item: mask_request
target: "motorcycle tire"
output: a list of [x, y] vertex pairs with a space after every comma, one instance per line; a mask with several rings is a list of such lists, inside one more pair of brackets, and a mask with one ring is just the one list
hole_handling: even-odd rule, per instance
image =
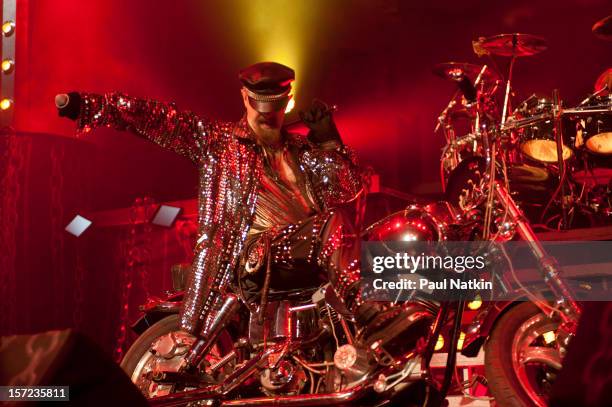
[[[135, 384], [133, 375], [139, 364], [150, 350], [151, 346], [156, 339], [174, 332], [180, 331], [179, 324], [179, 318], [178, 314], [173, 314], [162, 319], [152, 325], [137, 338], [125, 355], [120, 364], [121, 367]], [[223, 330], [213, 348], [217, 348], [221, 355], [225, 355], [233, 349], [233, 341], [228, 331]], [[227, 366], [219, 370], [225, 370], [230, 367]]]
[[545, 404], [542, 399], [536, 401], [531, 398], [521, 383], [513, 364], [513, 343], [523, 325], [543, 312], [537, 306], [529, 302], [523, 302], [511, 308], [497, 322], [485, 346], [485, 373], [490, 390], [495, 400], [496, 405], [502, 407], [510, 407], [539, 406]]

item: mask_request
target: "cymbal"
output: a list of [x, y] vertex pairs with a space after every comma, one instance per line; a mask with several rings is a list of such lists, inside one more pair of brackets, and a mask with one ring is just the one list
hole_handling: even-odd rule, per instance
[[480, 56], [488, 54], [510, 57], [514, 56], [519, 57], [535, 55], [547, 49], [547, 43], [544, 38], [528, 34], [515, 33], [511, 34], [502, 34], [489, 37], [481, 37], [476, 41], [473, 42], [473, 47], [476, 54]]
[[[449, 79], [455, 81], [460, 80], [463, 75], [467, 76], [470, 80], [474, 81], [482, 70], [483, 66], [469, 63], [455, 62], [448, 62], [444, 63], [440, 63], [434, 66], [433, 73], [445, 79]], [[494, 82], [502, 78], [498, 75], [489, 65], [480, 80], [486, 83]]]
[[[596, 81], [594, 88], [594, 92], [600, 92], [601, 95], [607, 95], [612, 93], [612, 68], [609, 68], [600, 75]], [[605, 86], [606, 89], [602, 91]]]
[[612, 15], [598, 21], [593, 25], [592, 30], [593, 34], [600, 39], [612, 41]]

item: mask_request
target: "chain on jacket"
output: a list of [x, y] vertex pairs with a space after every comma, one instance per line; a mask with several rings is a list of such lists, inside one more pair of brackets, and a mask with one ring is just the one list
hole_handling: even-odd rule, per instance
[[[100, 126], [106, 126], [121, 130], [128, 130], [191, 159], [199, 168], [199, 233], [191, 272], [188, 281], [180, 317], [181, 328], [193, 334], [205, 332], [213, 311], [220, 306], [223, 291], [232, 276], [253, 218], [262, 170], [262, 151], [255, 141], [255, 135], [248, 125], [245, 117], [234, 123], [209, 120], [190, 112], [179, 112], [174, 104], [136, 98], [118, 93], [102, 94], [81, 94], [82, 102], [77, 126], [82, 133]], [[326, 210], [354, 199], [362, 189], [361, 177], [353, 155], [343, 144], [330, 149], [315, 145], [302, 136], [290, 134], [287, 141], [298, 147], [298, 166], [305, 174], [320, 207]]]

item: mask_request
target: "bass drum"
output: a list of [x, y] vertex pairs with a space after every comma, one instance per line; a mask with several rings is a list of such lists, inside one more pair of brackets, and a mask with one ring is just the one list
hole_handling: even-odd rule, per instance
[[612, 185], [612, 156], [607, 156], [592, 153], [588, 151], [580, 151], [578, 157], [579, 157], [572, 169], [571, 173], [573, 180], [577, 183], [590, 189], [595, 188], [604, 188], [609, 189]]
[[[544, 166], [524, 164], [510, 164], [507, 169], [510, 189], [514, 198], [531, 222], [537, 223], [544, 208], [550, 199], [557, 185], [557, 177]], [[486, 171], [486, 165], [484, 157], [473, 157], [463, 161], [450, 174], [446, 188], [445, 199], [453, 205], [463, 207], [463, 200], [471, 191], [474, 185], [478, 185], [482, 176]], [[498, 178], [502, 177], [501, 171], [498, 171]]]

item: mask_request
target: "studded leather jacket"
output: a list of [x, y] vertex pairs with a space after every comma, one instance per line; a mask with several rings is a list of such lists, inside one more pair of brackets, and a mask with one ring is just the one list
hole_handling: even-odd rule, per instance
[[[86, 133], [99, 126], [106, 126], [121, 130], [128, 130], [191, 159], [199, 168], [198, 238], [191, 272], [188, 278], [186, 291], [180, 316], [181, 328], [195, 335], [205, 331], [213, 311], [221, 305], [223, 293], [232, 276], [254, 217], [263, 166], [263, 152], [245, 118], [237, 122], [222, 122], [207, 119], [190, 112], [179, 112], [174, 104], [130, 97], [121, 93], [97, 94], [81, 93], [80, 112], [77, 123], [79, 131]], [[287, 142], [298, 151], [297, 162], [319, 207], [326, 210], [350, 201], [356, 197], [362, 189], [361, 176], [353, 155], [342, 143], [333, 143], [332, 147], [314, 144], [304, 136], [287, 134]]]

